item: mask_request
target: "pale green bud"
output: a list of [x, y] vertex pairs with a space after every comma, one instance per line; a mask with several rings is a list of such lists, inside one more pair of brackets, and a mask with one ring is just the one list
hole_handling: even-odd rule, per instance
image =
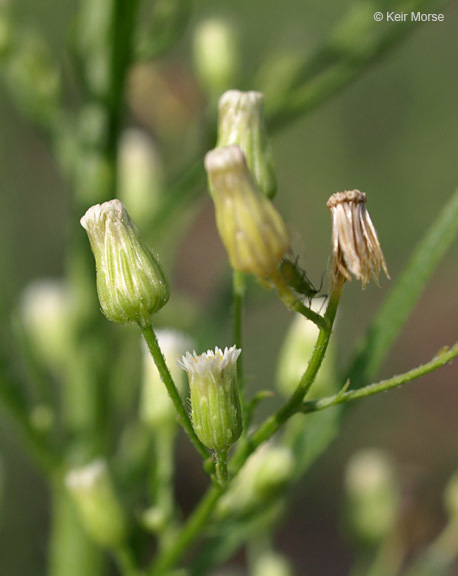
[[262, 278], [268, 277], [275, 272], [283, 256], [290, 248], [290, 237], [285, 222], [270, 200], [258, 188], [247, 166], [244, 155], [237, 145], [214, 149], [206, 155], [205, 164], [215, 205], [217, 228], [228, 253], [232, 267], [242, 272], [254, 274]]
[[447, 483], [444, 495], [444, 501], [445, 507], [451, 519], [458, 521], [458, 472], [455, 472], [451, 477]]
[[259, 555], [255, 560], [251, 572], [251, 576], [293, 576], [293, 572], [287, 559], [282, 555], [270, 550], [269, 550]]
[[119, 198], [128, 208], [133, 219], [141, 228], [143, 224], [147, 225], [153, 216], [161, 194], [163, 185], [163, 175], [157, 151], [151, 138], [139, 130], [131, 129], [124, 132], [121, 139], [119, 153], [119, 172], [118, 176]]
[[236, 366], [241, 350], [233, 346], [229, 348], [225, 348], [224, 352], [217, 347], [214, 351], [208, 351], [198, 356], [194, 351], [192, 355], [188, 351], [179, 364], [188, 374], [190, 390], [192, 423], [197, 436], [205, 446], [217, 452], [226, 451], [240, 436], [242, 429], [241, 409], [236, 378]]
[[197, 75], [204, 88], [212, 95], [218, 95], [235, 83], [240, 67], [240, 59], [237, 32], [229, 20], [221, 18], [211, 18], [200, 23], [196, 29], [193, 38], [193, 55]]
[[120, 200], [112, 200], [101, 205], [92, 206], [81, 220], [82, 227], [87, 231], [96, 262], [97, 274], [97, 288], [100, 305], [106, 317], [113, 322], [120, 323], [138, 322], [141, 326], [149, 324], [151, 315], [164, 306], [169, 299], [169, 290], [166, 278], [158, 262], [152, 253], [144, 244], [140, 238], [136, 227]]
[[105, 461], [100, 459], [95, 461], [88, 465], [68, 472], [65, 478], [67, 488], [73, 500], [78, 514], [82, 524], [92, 538], [100, 545], [110, 548], [120, 546], [127, 538], [127, 524], [125, 516], [114, 487]]
[[[143, 422], [153, 429], [161, 430], [161, 429], [173, 427], [176, 422], [176, 410], [170, 398], [147, 346], [143, 341], [143, 371], [142, 388], [140, 404], [140, 415]], [[184, 373], [178, 366], [177, 362], [192, 344], [189, 338], [182, 334], [171, 330], [158, 330], [156, 334], [160, 347], [170, 371], [172, 378], [182, 396], [185, 389]]]
[[245, 156], [247, 164], [260, 190], [271, 199], [276, 193], [276, 177], [273, 160], [273, 156], [265, 124], [264, 111], [264, 99], [262, 93], [253, 91], [243, 92], [236, 90], [230, 90], [221, 96], [219, 101], [218, 134], [217, 146], [221, 147], [235, 144], [239, 146]]
[[70, 326], [72, 302], [69, 286], [63, 280], [53, 279], [41, 279], [33, 282], [27, 286], [21, 296], [19, 308], [19, 317], [28, 339], [37, 357], [53, 371], [59, 371], [68, 356], [68, 352], [71, 346], [71, 330]]
[[[300, 314], [296, 314], [284, 339], [280, 353], [277, 371], [277, 387], [280, 393], [287, 397], [291, 396], [297, 387], [306, 369], [318, 338], [319, 330], [315, 324]], [[331, 344], [328, 348], [325, 356], [308, 398], [312, 399], [334, 393], [336, 381], [335, 358], [335, 347]], [[312, 305], [312, 309], [317, 311], [323, 306], [323, 299], [319, 298]]]
[[359, 541], [371, 545], [379, 543], [388, 536], [395, 526], [399, 507], [399, 498], [395, 475], [392, 463], [388, 456], [384, 453], [376, 449], [361, 451], [352, 456], [346, 470], [345, 483], [347, 495], [348, 521], [353, 532]]
[[218, 514], [225, 517], [234, 515], [247, 514], [259, 505], [264, 505], [278, 496], [293, 477], [295, 464], [293, 453], [288, 447], [271, 445], [264, 445], [251, 456], [241, 471], [233, 481], [229, 490], [222, 498], [218, 505]]

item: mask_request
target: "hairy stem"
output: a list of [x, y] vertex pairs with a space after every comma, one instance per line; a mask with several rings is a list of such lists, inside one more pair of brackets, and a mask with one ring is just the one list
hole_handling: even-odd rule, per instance
[[145, 341], [151, 353], [162, 380], [174, 405], [177, 412], [180, 423], [186, 432], [197, 450], [206, 461], [209, 457], [209, 453], [197, 436], [195, 432], [190, 419], [183, 402], [171, 375], [159, 346], [157, 339], [152, 326], [140, 327]]
[[364, 387], [359, 389], [339, 393], [333, 396], [314, 401], [304, 402], [301, 409], [302, 413], [307, 413], [319, 411], [339, 404], [344, 404], [401, 386], [434, 371], [452, 361], [458, 354], [458, 343], [451, 348], [442, 350], [429, 362], [413, 369], [403, 374]]

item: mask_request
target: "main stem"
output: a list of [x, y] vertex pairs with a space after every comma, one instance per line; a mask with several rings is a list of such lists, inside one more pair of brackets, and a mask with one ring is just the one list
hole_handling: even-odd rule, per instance
[[151, 353], [162, 380], [174, 405], [178, 415], [180, 423], [189, 436], [191, 441], [197, 450], [206, 461], [209, 457], [209, 453], [197, 436], [194, 430], [189, 416], [186, 410], [180, 395], [173, 380], [162, 353], [152, 326], [143, 326], [139, 325], [146, 343]]
[[[242, 272], [234, 270], [233, 275], [233, 335], [234, 343], [238, 349], [243, 349], [243, 313], [245, 289], [245, 277]], [[243, 372], [243, 357], [241, 354], [237, 361], [237, 383], [241, 407], [242, 412], [243, 430], [244, 435], [247, 431], [247, 414], [246, 399], [244, 387]]]
[[340, 299], [343, 286], [343, 282], [336, 285], [331, 292], [329, 303], [327, 308], [313, 353], [306, 370], [294, 393], [285, 405], [263, 423], [253, 435], [241, 443], [231, 462], [231, 472], [234, 474], [238, 472], [251, 453], [280, 429], [292, 415], [301, 410], [303, 400], [313, 383], [324, 358], [332, 332], [332, 328], [335, 318]]

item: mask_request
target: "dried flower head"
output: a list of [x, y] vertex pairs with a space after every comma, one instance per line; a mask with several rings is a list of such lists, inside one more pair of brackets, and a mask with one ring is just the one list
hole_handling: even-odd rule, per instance
[[242, 430], [241, 410], [236, 378], [236, 364], [241, 351], [233, 346], [223, 351], [217, 347], [200, 355], [188, 352], [178, 364], [188, 373], [191, 401], [192, 421], [195, 432], [205, 446], [216, 451], [227, 450], [239, 437]]
[[376, 231], [365, 206], [366, 200], [366, 194], [356, 190], [334, 193], [328, 200], [327, 205], [331, 213], [332, 221], [332, 245], [331, 278], [334, 284], [343, 276], [346, 280], [351, 280], [351, 275], [362, 282], [363, 290], [372, 276], [377, 284], [381, 267], [389, 279], [389, 275]]

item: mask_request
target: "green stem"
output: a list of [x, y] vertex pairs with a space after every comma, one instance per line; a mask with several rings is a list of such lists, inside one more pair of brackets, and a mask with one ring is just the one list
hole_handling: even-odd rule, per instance
[[[270, 438], [292, 415], [300, 410], [303, 400], [314, 380], [324, 358], [332, 331], [332, 327], [340, 300], [343, 283], [334, 287], [329, 302], [324, 319], [324, 325], [320, 330], [315, 348], [307, 369], [302, 378], [294, 394], [284, 407], [273, 416], [265, 421], [253, 435], [242, 440], [239, 448], [231, 461], [231, 471], [233, 477], [238, 473], [248, 458], [258, 446]], [[200, 535], [208, 521], [218, 500], [225, 492], [229, 484], [223, 487], [214, 485], [207, 493], [177, 537], [173, 547], [159, 555], [151, 571], [151, 576], [159, 576], [176, 564], [187, 549]]]
[[299, 300], [291, 289], [286, 283], [280, 273], [278, 273], [271, 277], [270, 279], [274, 284], [277, 290], [279, 297], [288, 309], [295, 311], [302, 315], [316, 324], [317, 327], [321, 330], [326, 331], [328, 327], [326, 317], [323, 317], [304, 304]]
[[182, 530], [178, 535], [173, 546], [159, 555], [149, 574], [152, 576], [160, 576], [165, 573], [177, 563], [183, 554], [188, 548], [201, 534], [211, 515], [217, 502], [224, 492], [223, 487], [215, 486], [209, 490], [195, 510]]
[[164, 525], [159, 534], [160, 544], [162, 548], [167, 547], [171, 542], [176, 530], [175, 505], [173, 488], [175, 427], [165, 427], [164, 429], [158, 430], [152, 434], [152, 438], [154, 446], [154, 471], [152, 491], [152, 496], [153, 506], [161, 511], [162, 516], [164, 519]]
[[189, 416], [186, 410], [180, 395], [173, 380], [162, 353], [152, 326], [143, 326], [139, 325], [146, 343], [151, 353], [162, 380], [174, 405], [177, 412], [180, 423], [186, 432], [197, 450], [206, 461], [209, 457], [209, 453], [197, 436], [194, 430]]
[[45, 476], [52, 477], [58, 471], [60, 464], [60, 456], [53, 446], [41, 435], [34, 429], [30, 422], [27, 402], [13, 376], [9, 374], [7, 364], [0, 356], [0, 407], [9, 417], [21, 436], [27, 450]]
[[421, 377], [445, 365], [458, 355], [458, 343], [451, 348], [439, 352], [438, 355], [429, 362], [411, 370], [405, 373], [380, 382], [369, 385], [359, 389], [341, 393], [315, 401], [303, 402], [301, 410], [303, 413], [307, 413], [319, 411], [339, 404], [343, 404], [366, 397], [398, 387]]
[[329, 302], [312, 356], [305, 372], [295, 391], [286, 404], [264, 422], [253, 434], [240, 444], [231, 462], [231, 471], [233, 475], [241, 468], [248, 457], [256, 448], [266, 441], [285, 424], [292, 415], [301, 410], [303, 399], [311, 388], [325, 355], [332, 332], [332, 328], [340, 300], [343, 283], [335, 286], [331, 293]]
[[136, 561], [132, 552], [128, 547], [122, 547], [114, 551], [114, 556], [122, 576], [144, 576], [144, 572], [139, 570]]
[[217, 480], [222, 487], [226, 486], [228, 479], [228, 474], [227, 459], [228, 451], [227, 450], [218, 452], [214, 455], [216, 460], [215, 471]]
[[[237, 348], [243, 350], [243, 314], [245, 290], [245, 278], [244, 273], [234, 270], [233, 275], [233, 341]], [[245, 391], [244, 387], [243, 370], [243, 358], [241, 354], [237, 361], [237, 383], [242, 413], [243, 429], [245, 435], [247, 431], [247, 408]]]

